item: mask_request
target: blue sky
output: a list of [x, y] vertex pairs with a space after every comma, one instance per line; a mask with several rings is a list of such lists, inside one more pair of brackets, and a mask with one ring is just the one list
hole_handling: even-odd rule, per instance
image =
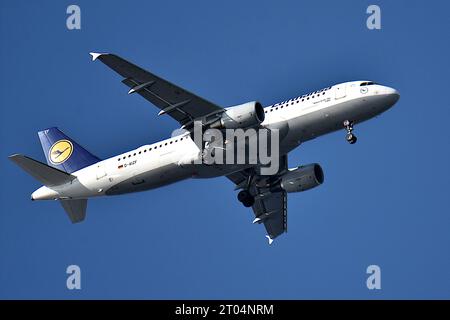
[[[407, 1], [308, 1], [173, 1], [161, 2], [77, 1], [81, 9], [81, 30], [68, 31], [65, 24], [68, 1], [0, 2], [1, 113], [0, 268], [0, 298], [107, 298], [144, 299], [251, 298], [255, 299], [352, 298], [450, 298], [449, 128], [450, 109], [448, 95], [450, 5], [442, 1], [436, 4]], [[228, 179], [189, 180], [144, 193], [90, 200], [86, 222], [73, 226], [57, 202], [31, 202], [28, 197], [40, 184], [7, 160], [8, 155], [19, 152], [45, 162], [36, 131], [56, 125], [101, 159], [169, 136], [178, 124], [168, 117], [157, 117], [158, 109], [139, 96], [129, 96], [119, 77], [101, 63], [92, 63], [88, 51], [114, 52], [224, 107], [256, 99], [266, 105], [340, 82], [367, 78], [399, 89], [402, 97], [395, 107], [379, 117], [356, 127], [359, 142], [351, 147], [344, 140], [345, 132], [336, 132], [305, 144], [289, 155], [290, 167], [318, 161], [325, 171], [325, 184], [311, 191], [289, 195], [289, 231], [268, 247], [262, 226], [251, 225], [253, 214], [239, 203]], [[370, 292], [366, 287], [366, 268], [373, 263], [382, 267], [382, 290]], [[375, 31], [366, 29], [366, 6], [375, 3], [381, 7], [383, 29]], [[82, 290], [67, 291], [65, 270], [70, 263], [81, 266]]]

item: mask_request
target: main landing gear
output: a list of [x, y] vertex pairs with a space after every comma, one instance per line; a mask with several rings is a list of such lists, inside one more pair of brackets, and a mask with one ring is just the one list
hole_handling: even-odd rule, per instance
[[239, 192], [237, 197], [240, 202], [246, 207], [250, 207], [254, 204], [255, 200], [248, 190], [243, 190]]
[[353, 122], [348, 120], [343, 121], [343, 125], [345, 128], [347, 132], [346, 139], [350, 144], [352, 144], [356, 143], [357, 139], [357, 138], [353, 133]]

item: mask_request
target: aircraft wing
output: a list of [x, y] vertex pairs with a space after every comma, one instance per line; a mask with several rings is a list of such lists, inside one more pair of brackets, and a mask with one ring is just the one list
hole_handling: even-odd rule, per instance
[[137, 66], [114, 54], [90, 53], [93, 60], [99, 60], [115, 71], [124, 78], [122, 82], [130, 88], [128, 94], [137, 93], [160, 109], [159, 115], [168, 114], [182, 125], [184, 125], [197, 118], [223, 111], [221, 107], [204, 99], [145, 70]]
[[255, 203], [252, 207], [256, 217], [254, 221], [258, 223], [263, 223], [266, 229], [269, 238], [269, 242], [278, 236], [287, 231], [287, 195], [285, 191], [279, 191], [281, 192], [272, 193], [268, 196], [263, 198], [259, 198], [255, 199]]
[[253, 175], [251, 170], [245, 170], [228, 175], [226, 177], [236, 184], [236, 188], [247, 188], [255, 196], [255, 202], [252, 207], [255, 217], [254, 223], [263, 223], [268, 234], [269, 244], [272, 243], [273, 239], [285, 232], [287, 232], [287, 193], [282, 190], [275, 192], [270, 191], [271, 187], [279, 182], [279, 177], [287, 168], [287, 156], [283, 156], [280, 160], [280, 169], [278, 175], [268, 176]]

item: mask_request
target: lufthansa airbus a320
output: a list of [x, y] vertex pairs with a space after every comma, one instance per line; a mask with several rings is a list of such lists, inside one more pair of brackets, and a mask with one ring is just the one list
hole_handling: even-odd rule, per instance
[[[45, 164], [20, 154], [10, 155], [10, 159], [44, 185], [31, 194], [31, 200], [58, 200], [73, 223], [80, 222], [86, 218], [87, 199], [100, 196], [110, 196], [153, 189], [189, 178], [207, 178], [225, 176], [235, 185], [235, 190], [239, 190], [238, 199], [246, 207], [251, 207], [255, 216], [254, 223], [264, 225], [269, 243], [287, 230], [287, 194], [308, 190], [323, 183], [324, 175], [321, 166], [315, 163], [288, 169], [287, 154], [301, 144], [325, 134], [339, 130], [345, 130], [348, 143], [354, 144], [357, 139], [353, 131], [354, 125], [372, 118], [391, 108], [399, 100], [399, 93], [393, 88], [365, 80], [341, 83], [265, 107], [256, 101], [225, 108], [208, 101], [141, 68], [114, 54], [91, 53], [92, 60], [99, 60], [123, 77], [122, 82], [129, 87], [129, 94], [138, 94], [160, 109], [159, 115], [170, 116], [180, 124], [180, 133], [168, 139], [151, 144], [147, 144], [104, 160], [100, 160], [54, 126], [38, 133], [47, 162]], [[208, 151], [209, 143], [197, 143], [193, 136], [196, 123], [200, 123], [202, 132], [212, 129], [223, 131], [230, 129], [248, 129], [277, 131], [278, 145], [278, 169], [269, 175], [262, 174], [261, 163], [207, 163], [200, 161]], [[225, 141], [224, 149], [236, 147], [233, 142]]]

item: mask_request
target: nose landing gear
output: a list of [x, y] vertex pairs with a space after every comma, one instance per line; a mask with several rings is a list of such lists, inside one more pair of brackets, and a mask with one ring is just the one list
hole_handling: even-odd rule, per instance
[[240, 202], [246, 207], [250, 207], [254, 204], [255, 200], [248, 190], [243, 190], [239, 192], [237, 197]]
[[357, 139], [357, 138], [353, 133], [353, 122], [348, 120], [343, 121], [343, 125], [345, 128], [347, 132], [346, 139], [350, 144], [352, 144], [356, 143]]

